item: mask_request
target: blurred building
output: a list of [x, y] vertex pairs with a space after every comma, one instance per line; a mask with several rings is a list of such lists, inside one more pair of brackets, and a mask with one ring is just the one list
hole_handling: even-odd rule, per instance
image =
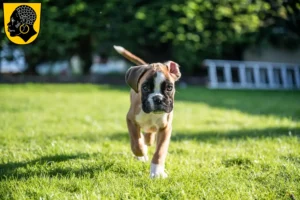
[[121, 73], [125, 73], [129, 66], [125, 61], [125, 59], [110, 59], [105, 56], [101, 55], [103, 56], [94, 55], [93, 58], [93, 63], [90, 69], [90, 73], [93, 74], [102, 74]]
[[9, 74], [15, 74], [24, 72], [26, 70], [27, 66], [24, 55], [24, 53], [21, 49], [15, 48], [14, 49], [10, 48], [7, 46], [3, 46], [3, 48], [0, 52], [0, 73]]
[[300, 48], [294, 49], [293, 50], [273, 47], [270, 45], [262, 47], [254, 46], [249, 48], [245, 50], [243, 57], [245, 61], [256, 61], [269, 62], [290, 63], [299, 63], [300, 65]]

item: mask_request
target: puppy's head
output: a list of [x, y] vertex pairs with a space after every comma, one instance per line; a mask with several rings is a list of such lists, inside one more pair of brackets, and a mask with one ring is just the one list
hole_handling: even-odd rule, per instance
[[175, 83], [181, 76], [178, 64], [172, 61], [169, 61], [165, 63], [157, 63], [146, 65], [136, 66], [129, 68], [125, 75], [125, 79], [127, 83], [135, 92], [139, 94], [142, 104], [142, 108], [145, 113], [151, 113], [149, 112], [157, 113], [161, 113], [165, 112], [168, 113], [173, 110], [173, 105], [175, 89]]

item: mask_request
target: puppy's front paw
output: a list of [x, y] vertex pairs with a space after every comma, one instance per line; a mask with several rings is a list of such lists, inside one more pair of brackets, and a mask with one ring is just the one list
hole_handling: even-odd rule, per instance
[[168, 176], [165, 172], [164, 167], [163, 165], [159, 165], [157, 164], [151, 163], [150, 172], [150, 178], [167, 178]]

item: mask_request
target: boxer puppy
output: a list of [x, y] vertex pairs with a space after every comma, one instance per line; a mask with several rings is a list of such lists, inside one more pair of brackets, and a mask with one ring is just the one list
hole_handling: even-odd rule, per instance
[[[175, 83], [181, 76], [178, 64], [172, 61], [161, 63], [148, 64], [122, 47], [118, 46], [114, 46], [115, 50], [129, 60], [137, 65], [128, 69], [125, 76], [126, 83], [131, 87], [130, 98], [130, 107], [127, 116], [127, 125], [130, 137], [132, 151], [138, 160], [144, 161], [148, 161], [147, 150], [147, 146], [152, 146], [156, 139], [156, 150], [151, 161], [150, 176], [152, 178], [160, 177], [164, 178], [168, 177], [165, 171], [165, 163], [172, 130], [173, 109], [175, 89]], [[141, 131], [143, 130], [144, 134]]]

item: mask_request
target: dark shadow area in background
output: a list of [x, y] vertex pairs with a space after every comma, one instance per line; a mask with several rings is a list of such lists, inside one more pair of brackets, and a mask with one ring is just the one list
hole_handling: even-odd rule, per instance
[[193, 87], [187, 89], [179, 90], [176, 94], [176, 101], [193, 102], [204, 103], [212, 107], [231, 110], [237, 110], [243, 113], [254, 115], [272, 115], [277, 116], [283, 118], [289, 118], [295, 121], [300, 120], [300, 91], [287, 91], [253, 90], [218, 90]]
[[267, 128], [269, 129], [254, 130], [256, 129], [250, 130], [245, 130], [229, 131], [224, 133], [208, 132], [199, 132], [201, 133], [193, 132], [189, 133], [177, 132], [176, 133], [172, 135], [172, 140], [178, 142], [186, 140], [194, 140], [200, 142], [218, 143], [221, 140], [237, 140], [258, 139], [263, 139], [270, 138], [272, 139], [282, 137], [298, 137], [300, 140], [300, 128], [293, 129], [281, 128]]
[[[287, 128], [277, 127], [279, 128], [255, 129], [239, 130], [220, 132], [214, 131], [216, 132], [208, 131], [185, 131], [179, 130], [174, 129], [171, 137], [171, 141], [179, 142], [189, 140], [194, 140], [199, 142], [216, 143], [222, 140], [238, 140], [257, 139], [274, 138], [295, 136], [300, 138], [300, 128]], [[95, 133], [89, 132], [78, 134], [71, 136], [63, 135], [59, 135], [60, 138], [67, 141], [74, 140], [80, 142], [94, 143], [93, 144], [97, 143], [105, 145], [108, 149], [110, 145], [110, 141], [114, 141], [128, 143], [129, 147], [129, 136], [128, 132], [121, 132], [113, 133], [105, 135], [100, 135]]]
[[[272, 115], [277, 116], [283, 118], [290, 118], [291, 120], [298, 121], [300, 120], [300, 91], [292, 90], [288, 91], [268, 90], [223, 90], [209, 89], [201, 87], [188, 86], [187, 89], [180, 89], [178, 84], [175, 97], [175, 105], [177, 101], [186, 102], [203, 103], [208, 105], [212, 107], [231, 110], [237, 110], [244, 113], [254, 115]], [[110, 85], [106, 88], [109, 90], [115, 90], [129, 93], [130, 91], [129, 85], [128, 87], [122, 86], [114, 86]], [[293, 102], [293, 105], [289, 104]]]
[[[58, 76], [52, 75], [37, 76], [29, 75], [12, 75], [0, 74], [0, 84], [24, 84], [28, 83], [47, 84], [106, 84], [114, 86], [126, 86], [125, 79], [125, 74], [103, 74], [105, 75], [97, 74], [86, 75], [74, 76], [62, 76], [56, 75]], [[198, 86], [205, 86], [207, 82], [207, 76], [206, 69], [200, 69], [206, 73], [196, 76], [188, 76], [181, 79], [180, 81], [184, 81], [186, 84]]]
[[[171, 138], [171, 142], [180, 142], [188, 140], [192, 140], [200, 142], [214, 143], [218, 143], [222, 140], [236, 140], [259, 139], [271, 138], [288, 137], [295, 137], [295, 136], [300, 138], [300, 128], [294, 128], [290, 129], [284, 128], [267, 128], [269, 129], [251, 130], [240, 130], [224, 132], [220, 133], [216, 132], [185, 132], [173, 130]], [[107, 136], [110, 140], [125, 141], [129, 142], [129, 138], [128, 133], [118, 133]], [[99, 138], [99, 143], [101, 140]]]
[[[178, 84], [175, 97], [175, 108], [176, 106], [176, 102], [184, 102], [203, 103], [209, 106], [217, 108], [232, 110], [237, 110], [244, 113], [254, 115], [272, 115], [277, 116], [281, 118], [288, 118], [294, 121], [300, 121], [300, 91], [290, 90], [290, 91], [251, 90], [224, 90], [208, 89], [203, 87], [189, 86], [185, 89], [180, 88]], [[130, 87], [125, 84], [122, 79], [122, 85], [115, 85], [105, 84], [98, 87], [100, 92], [104, 90], [111, 91], [116, 91], [123, 92], [129, 96], [130, 92]]]

